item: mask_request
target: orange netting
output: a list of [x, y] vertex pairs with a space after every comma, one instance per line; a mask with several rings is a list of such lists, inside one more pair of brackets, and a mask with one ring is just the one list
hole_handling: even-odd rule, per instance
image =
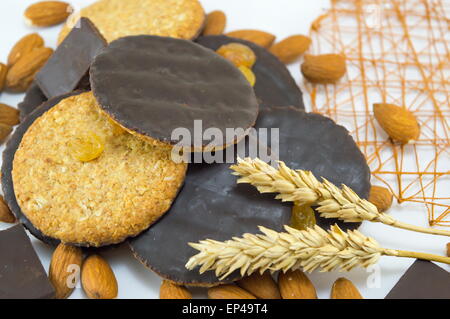
[[[313, 23], [310, 32], [312, 40], [311, 54], [342, 53], [347, 57], [348, 74], [336, 85], [315, 85], [305, 82], [304, 86], [310, 97], [313, 111], [325, 114], [348, 128], [367, 158], [375, 179], [389, 187], [399, 202], [419, 203], [427, 209], [430, 225], [450, 226], [450, 164], [449, 131], [450, 119], [450, 13], [450, 4], [440, 0], [402, 0], [380, 1], [336, 0], [331, 2], [331, 9]], [[416, 114], [421, 126], [421, 135], [419, 140], [404, 146], [392, 143], [373, 117], [372, 105], [380, 101], [404, 106]]]

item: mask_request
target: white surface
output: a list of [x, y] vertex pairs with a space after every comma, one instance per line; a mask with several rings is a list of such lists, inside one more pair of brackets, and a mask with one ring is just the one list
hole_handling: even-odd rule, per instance
[[[202, 0], [207, 12], [219, 8], [228, 14], [228, 31], [244, 28], [255, 28], [269, 31], [277, 35], [279, 39], [296, 33], [307, 34], [311, 22], [329, 5], [327, 0], [304, 1], [284, 0]], [[333, 280], [344, 275], [356, 284], [365, 298], [383, 298], [390, 290], [414, 260], [389, 257], [383, 257], [377, 267], [370, 272], [363, 270], [356, 270], [347, 274], [337, 273], [314, 273], [309, 276], [317, 288], [319, 298], [328, 298]], [[132, 257], [126, 245], [118, 249], [104, 252], [103, 256], [110, 262], [119, 282], [119, 298], [158, 298], [160, 281], [159, 277], [148, 270]], [[42, 29], [35, 29], [27, 27], [23, 22], [22, 13], [29, 4], [36, 2], [32, 0], [1, 0], [0, 5], [0, 61], [6, 61], [9, 50], [19, 38], [31, 32], [38, 32], [45, 38], [47, 46], [55, 47], [57, 36], [60, 26]], [[383, 247], [393, 248], [433, 253], [442, 255], [445, 251], [445, 245], [450, 239], [443, 237], [426, 235], [394, 229], [383, 225], [365, 223], [360, 229], [364, 234], [375, 237]], [[427, 226], [426, 210], [406, 205], [401, 206], [395, 205], [390, 211], [394, 217], [412, 224]], [[53, 249], [34, 239], [33, 243], [42, 261], [44, 267], [48, 269], [49, 260]], [[21, 101], [23, 95], [1, 94], [0, 101], [14, 106]], [[300, 81], [299, 63], [295, 63], [290, 69], [296, 81]], [[92, 0], [71, 0], [72, 6], [81, 7], [93, 2]], [[81, 288], [77, 288], [71, 298], [86, 298]], [[195, 289], [196, 295], [203, 296], [204, 290]], [[7, 229], [10, 225], [0, 223], [0, 229]], [[378, 287], [372, 287], [373, 279], [379, 283]], [[449, 265], [441, 265], [445, 270], [450, 270]]]

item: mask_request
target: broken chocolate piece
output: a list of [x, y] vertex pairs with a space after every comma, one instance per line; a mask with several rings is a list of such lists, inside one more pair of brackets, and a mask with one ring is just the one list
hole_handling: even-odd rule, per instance
[[0, 232], [0, 299], [45, 299], [54, 298], [55, 292], [39, 259], [22, 225], [17, 225]]
[[91, 64], [95, 56], [99, 54], [107, 45], [106, 41], [99, 32], [92, 22], [86, 18], [81, 18], [78, 22], [78, 24], [58, 47], [52, 56], [43, 68], [39, 72], [36, 76], [36, 82], [44, 93], [47, 98], [52, 98], [72, 91], [77, 89], [84, 78], [84, 87], [87, 82], [85, 78], [88, 73]]
[[[245, 136], [244, 131], [232, 137], [225, 133], [227, 128], [251, 128], [256, 120], [259, 108], [253, 89], [241, 72], [225, 59], [210, 50], [191, 41], [171, 38], [152, 36], [134, 36], [122, 38], [113, 42], [95, 58], [90, 70], [92, 90], [100, 106], [111, 118], [130, 131], [134, 132], [151, 141], [167, 144], [175, 144], [200, 151], [207, 145], [216, 150], [237, 142]], [[213, 128], [221, 133], [225, 140], [199, 136], [199, 142], [195, 141], [194, 121], [201, 120], [203, 130]], [[190, 133], [191, 139], [185, 140], [176, 140], [180, 137], [172, 137], [175, 130], [180, 128]]]
[[32, 112], [40, 105], [47, 100], [46, 96], [44, 95], [42, 91], [36, 83], [34, 82], [27, 91], [25, 95], [24, 100], [20, 103], [18, 104], [18, 108], [20, 111], [20, 120], [22, 121], [26, 116]]
[[256, 77], [256, 82], [254, 89], [261, 109], [268, 107], [279, 106], [293, 106], [300, 109], [305, 109], [303, 101], [302, 93], [286, 66], [277, 58], [266, 49], [251, 42], [222, 35], [210, 36], [199, 37], [196, 41], [200, 44], [215, 51], [223, 45], [236, 42], [243, 44], [251, 48], [257, 56], [256, 62], [252, 69]]
[[416, 260], [412, 265], [400, 279], [399, 281], [388, 294], [385, 299], [450, 299], [450, 273], [442, 268], [429, 261]]

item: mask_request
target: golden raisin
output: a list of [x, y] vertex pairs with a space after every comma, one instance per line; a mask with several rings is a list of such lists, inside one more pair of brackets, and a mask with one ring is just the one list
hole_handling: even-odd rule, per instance
[[103, 153], [105, 145], [102, 139], [96, 134], [90, 131], [89, 133], [81, 137], [77, 137], [72, 141], [69, 144], [70, 149], [73, 157], [80, 161], [84, 162], [88, 162], [93, 160], [99, 157]]
[[256, 82], [256, 77], [252, 70], [244, 66], [240, 66], [239, 69], [240, 70], [251, 85], [252, 86], [254, 86]]
[[291, 221], [290, 223], [293, 228], [300, 230], [306, 230], [307, 228], [315, 226], [316, 224], [315, 212], [314, 211], [310, 206], [306, 205], [300, 205], [294, 204], [293, 209], [292, 207]]
[[220, 47], [217, 51], [217, 53], [234, 64], [237, 67], [244, 66], [248, 68], [252, 68], [256, 61], [256, 56], [252, 49], [245, 45], [238, 43], [230, 43]]

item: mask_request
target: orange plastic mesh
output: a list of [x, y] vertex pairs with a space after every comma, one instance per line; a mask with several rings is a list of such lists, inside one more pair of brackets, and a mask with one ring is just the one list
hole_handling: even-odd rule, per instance
[[[449, 146], [450, 106], [450, 18], [450, 3], [439, 0], [405, 0], [377, 1], [331, 0], [331, 9], [312, 23], [310, 34], [313, 42], [309, 54], [342, 53], [347, 56], [348, 74], [335, 85], [313, 85], [305, 81], [304, 86], [309, 95], [312, 111], [327, 115], [348, 128], [365, 155], [372, 170], [374, 183], [383, 183], [393, 192], [399, 202], [412, 202], [414, 206], [427, 211], [430, 225], [450, 226], [450, 150]], [[416, 115], [421, 126], [421, 135], [418, 141], [403, 146], [392, 142], [374, 119], [372, 109], [373, 103], [386, 102], [406, 107]]]

